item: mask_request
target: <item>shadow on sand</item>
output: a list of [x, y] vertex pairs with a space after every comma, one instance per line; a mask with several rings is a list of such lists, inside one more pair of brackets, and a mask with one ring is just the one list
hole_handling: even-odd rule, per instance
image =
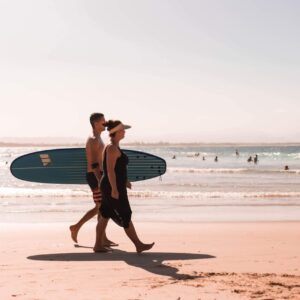
[[205, 254], [181, 253], [150, 252], [139, 254], [132, 252], [127, 252], [120, 250], [114, 250], [113, 252], [105, 253], [95, 253], [91, 252], [85, 253], [67, 253], [47, 254], [35, 255], [26, 257], [31, 260], [48, 261], [96, 261], [125, 261], [128, 265], [143, 269], [151, 273], [170, 277], [178, 280], [191, 279], [199, 277], [186, 274], [178, 274], [179, 270], [175, 267], [161, 263], [164, 261], [170, 261], [177, 260], [181, 261], [186, 260], [194, 260], [216, 258], [213, 256]]

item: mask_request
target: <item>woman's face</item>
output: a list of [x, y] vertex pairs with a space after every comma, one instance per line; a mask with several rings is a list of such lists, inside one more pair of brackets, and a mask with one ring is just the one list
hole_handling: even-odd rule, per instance
[[116, 138], [119, 140], [123, 139], [125, 136], [125, 131], [126, 130], [122, 129], [116, 132]]

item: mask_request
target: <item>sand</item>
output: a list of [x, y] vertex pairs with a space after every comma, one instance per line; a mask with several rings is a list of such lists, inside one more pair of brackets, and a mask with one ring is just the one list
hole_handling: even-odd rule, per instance
[[287, 299], [300, 299], [300, 222], [232, 223], [136, 223], [135, 225], [141, 239], [145, 242], [155, 241], [155, 245], [151, 251], [141, 254], [135, 254], [133, 246], [124, 234], [123, 230], [111, 222], [108, 227], [108, 236], [114, 241], [120, 244], [112, 253], [93, 253], [95, 221], [89, 221], [79, 234], [79, 246], [75, 247], [70, 237], [67, 223], [32, 224], [16, 224], [0, 223], [0, 299], [132, 299]]

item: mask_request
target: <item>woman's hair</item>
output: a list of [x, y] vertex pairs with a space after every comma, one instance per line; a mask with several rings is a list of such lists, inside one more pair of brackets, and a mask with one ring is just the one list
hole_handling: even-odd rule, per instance
[[90, 119], [90, 123], [93, 129], [94, 129], [94, 123], [99, 121], [100, 120], [104, 117], [104, 114], [100, 113], [93, 113], [92, 115], [91, 113]]
[[[109, 131], [114, 128], [120, 124], [121, 124], [121, 121], [117, 120], [110, 120], [106, 122], [106, 126], [108, 131]], [[114, 137], [116, 133], [112, 133], [108, 135], [111, 137]]]

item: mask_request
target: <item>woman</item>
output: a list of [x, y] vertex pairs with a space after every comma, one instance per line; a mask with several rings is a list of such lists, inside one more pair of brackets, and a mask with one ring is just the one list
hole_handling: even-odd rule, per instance
[[127, 235], [134, 244], [138, 253], [151, 249], [155, 243], [145, 244], [140, 241], [137, 235], [133, 224], [131, 218], [132, 213], [128, 199], [127, 192], [127, 188], [131, 188], [131, 184], [128, 180], [127, 175], [127, 170], [128, 158], [122, 151], [119, 146], [120, 141], [125, 137], [125, 129], [129, 129], [130, 126], [122, 124], [121, 121], [108, 120], [107, 127], [111, 141], [111, 142], [105, 149], [103, 155], [103, 176], [101, 180], [100, 188], [102, 193], [102, 204], [100, 210], [102, 217], [99, 219], [97, 227], [96, 242], [94, 248], [94, 252], [106, 252], [110, 250], [104, 246], [102, 238], [106, 228], [109, 218], [112, 218], [119, 226], [123, 227]]

